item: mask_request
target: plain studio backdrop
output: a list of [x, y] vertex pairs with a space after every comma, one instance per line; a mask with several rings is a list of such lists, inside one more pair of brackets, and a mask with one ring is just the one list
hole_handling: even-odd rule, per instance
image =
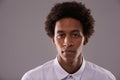
[[[69, 0], [0, 0], [0, 80], [20, 80], [24, 73], [31, 69], [32, 69], [44, 63], [49, 60], [54, 59], [56, 56], [57, 52], [55, 48], [52, 44], [51, 40], [46, 34], [44, 29], [45, 25], [44, 23], [49, 12], [51, 8], [56, 2], [71, 1]], [[77, 0], [75, 1], [80, 1], [86, 4], [86, 6], [92, 10], [92, 14], [95, 19], [96, 23], [95, 24], [95, 31], [94, 35], [90, 38], [89, 43], [85, 46], [84, 47], [83, 52], [85, 59], [90, 61], [109, 70], [116, 76], [117, 80], [120, 80], [120, 0]]]

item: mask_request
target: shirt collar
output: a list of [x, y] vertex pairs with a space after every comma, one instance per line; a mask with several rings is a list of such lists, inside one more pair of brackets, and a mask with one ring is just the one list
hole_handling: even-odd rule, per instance
[[57, 56], [54, 61], [54, 66], [55, 72], [57, 76], [58, 80], [62, 80], [64, 78], [69, 75], [60, 65], [57, 59]]
[[63, 79], [69, 75], [72, 75], [73, 78], [75, 78], [75, 80], [79, 80], [82, 75], [83, 72], [85, 67], [85, 59], [83, 57], [83, 61], [81, 67], [76, 73], [72, 74], [70, 74], [63, 69], [60, 65], [57, 59], [57, 56], [54, 61], [54, 67], [56, 75], [58, 79], [58, 80], [62, 80]]

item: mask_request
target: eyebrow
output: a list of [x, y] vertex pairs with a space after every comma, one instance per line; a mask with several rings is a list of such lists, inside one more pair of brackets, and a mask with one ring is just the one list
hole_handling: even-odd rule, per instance
[[58, 30], [57, 33], [64, 33], [64, 31], [60, 30]]
[[79, 30], [73, 30], [72, 33], [77, 32], [82, 32]]
[[[79, 30], [72, 30], [71, 33], [78, 32], [82, 32]], [[62, 30], [58, 30], [57, 33], [64, 33], [64, 31]]]

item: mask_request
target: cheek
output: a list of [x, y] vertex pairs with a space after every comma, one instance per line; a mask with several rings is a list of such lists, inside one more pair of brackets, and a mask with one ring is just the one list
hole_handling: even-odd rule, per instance
[[84, 42], [84, 40], [80, 40], [82, 39], [75, 41], [77, 43], [75, 43], [77, 48], [82, 47]]
[[57, 48], [61, 48], [62, 46], [62, 41], [56, 39], [55, 42], [56, 49]]

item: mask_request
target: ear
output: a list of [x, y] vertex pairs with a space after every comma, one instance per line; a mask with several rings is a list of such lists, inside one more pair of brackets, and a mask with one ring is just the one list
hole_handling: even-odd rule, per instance
[[84, 45], [86, 45], [88, 42], [88, 37], [85, 37], [84, 41]]

